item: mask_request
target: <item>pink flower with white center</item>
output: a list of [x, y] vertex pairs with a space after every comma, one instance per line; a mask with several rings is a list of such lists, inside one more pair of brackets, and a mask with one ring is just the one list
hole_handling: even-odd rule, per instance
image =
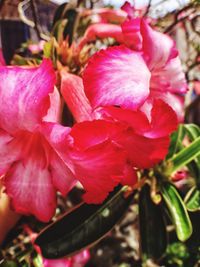
[[[83, 76], [85, 91], [88, 98], [93, 105], [99, 104], [104, 106], [109, 104], [106, 95], [111, 90], [113, 91], [115, 105], [121, 105], [124, 100], [123, 106], [130, 107], [131, 102], [133, 110], [140, 108], [147, 113], [151, 107], [153, 99], [161, 99], [172, 107], [178, 116], [180, 122], [183, 118], [183, 94], [187, 91], [187, 86], [184, 74], [181, 67], [181, 63], [178, 54], [174, 41], [167, 35], [154, 30], [150, 27], [145, 19], [138, 18], [134, 18], [134, 14], [129, 13], [128, 19], [121, 26], [110, 24], [94, 24], [89, 27], [79, 44], [79, 50], [88, 42], [93, 41], [97, 38], [102, 38], [113, 37], [121, 46], [110, 47], [95, 54], [89, 61]], [[122, 91], [129, 86], [129, 94], [124, 94], [116, 99], [116, 96], [120, 94], [120, 87]], [[138, 79], [142, 80], [144, 84], [138, 83]], [[138, 85], [142, 85], [141, 89]], [[138, 97], [142, 98], [139, 101]], [[138, 84], [136, 88], [135, 83]]]
[[32, 214], [42, 221], [49, 221], [54, 214], [56, 206], [56, 191], [58, 190], [64, 195], [69, 191], [76, 181], [70, 170], [66, 166], [49, 144], [41, 132], [41, 127], [43, 120], [56, 121], [59, 113], [59, 96], [58, 91], [54, 90], [55, 78], [54, 70], [50, 61], [45, 59], [40, 66], [35, 68], [5, 67], [0, 67], [0, 77], [1, 81], [0, 88], [0, 173], [7, 193], [11, 198], [13, 208], [18, 212], [24, 214]]

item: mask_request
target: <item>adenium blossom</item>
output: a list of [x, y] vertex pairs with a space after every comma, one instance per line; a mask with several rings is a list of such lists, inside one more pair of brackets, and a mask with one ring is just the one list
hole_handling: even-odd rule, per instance
[[50, 61], [46, 59], [40, 66], [35, 68], [17, 67], [0, 67], [0, 75], [1, 79], [0, 92], [0, 147], [1, 151], [0, 156], [0, 174], [7, 193], [10, 196], [13, 208], [19, 213], [28, 215], [33, 214], [40, 220], [45, 222], [50, 220], [54, 214], [56, 206], [56, 191], [60, 191], [64, 196], [73, 187], [78, 179], [86, 190], [85, 199], [98, 203], [102, 202], [108, 194], [119, 182], [123, 182], [130, 177], [130, 173], [133, 178], [131, 183], [134, 183], [136, 179], [135, 171], [131, 169], [127, 161], [126, 154], [123, 148], [113, 142], [110, 137], [110, 131], [113, 127], [113, 135], [118, 134], [118, 130], [116, 126], [111, 123], [107, 123], [107, 127], [102, 129], [102, 134], [97, 136], [98, 127], [101, 133], [101, 122], [92, 122], [92, 127], [93, 131], [89, 132], [84, 124], [76, 125], [73, 128], [65, 127], [59, 124], [58, 119], [60, 110], [58, 92], [54, 90], [55, 78], [54, 70]]
[[13, 208], [19, 213], [28, 214], [33, 214], [42, 221], [49, 221], [54, 214], [56, 206], [56, 191], [59, 190], [63, 195], [69, 191], [76, 181], [70, 171], [49, 144], [43, 135], [40, 128], [43, 120], [57, 121], [59, 110], [59, 96], [58, 91], [54, 90], [55, 78], [54, 70], [50, 61], [46, 59], [40, 66], [35, 68], [7, 67], [0, 67], [0, 77], [1, 81], [0, 88], [0, 174], [7, 193], [11, 198]]
[[[120, 96], [108, 92], [108, 94], [103, 96], [103, 100], [109, 101], [106, 106], [101, 105], [101, 102], [97, 106], [89, 101], [85, 93], [82, 79], [75, 75], [62, 71], [61, 74], [61, 91], [67, 104], [75, 118], [79, 123], [74, 126], [70, 134], [73, 138], [75, 146], [80, 150], [85, 151], [96, 148], [97, 156], [101, 160], [102, 166], [98, 162], [99, 168], [93, 166], [92, 163], [86, 164], [94, 167], [93, 172], [89, 171], [88, 177], [83, 179], [80, 176], [78, 179], [83, 185], [87, 192], [83, 198], [90, 203], [98, 203], [103, 200], [110, 190], [118, 183], [124, 184], [132, 186], [137, 182], [137, 177], [136, 170], [142, 168], [147, 168], [152, 167], [163, 159], [167, 153], [169, 144], [169, 134], [176, 129], [177, 123], [177, 119], [175, 114], [169, 106], [161, 100], [155, 100], [147, 116], [143, 111], [127, 109], [126, 104], [126, 97], [128, 97], [129, 92], [128, 88], [120, 95], [121, 107], [115, 107], [114, 102]], [[118, 158], [112, 157], [107, 158], [107, 164], [105, 156], [98, 154], [98, 147], [103, 146], [104, 141], [117, 148], [122, 161]], [[105, 172], [101, 177], [102, 172], [101, 168], [106, 170], [106, 166], [118, 161], [123, 163], [118, 170], [118, 174], [112, 175], [109, 179]], [[66, 149], [62, 140], [59, 144], [54, 141], [52, 145], [60, 154], [64, 161], [66, 161]], [[137, 80], [142, 83], [142, 76]], [[98, 96], [97, 101], [102, 101]], [[132, 103], [127, 102], [132, 108]], [[106, 156], [109, 155], [107, 149]], [[122, 168], [123, 172], [119, 173]], [[135, 101], [139, 102], [139, 98]], [[138, 86], [136, 81], [135, 86]], [[107, 176], [107, 179], [102, 178]]]
[[[110, 24], [95, 24], [90, 26], [81, 40], [79, 46], [80, 50], [88, 42], [92, 41], [96, 38], [104, 38], [111, 37], [115, 38], [117, 42], [121, 44], [120, 46], [110, 47], [95, 54], [90, 59], [83, 76], [86, 94], [91, 102], [94, 103], [96, 97], [101, 101], [107, 99], [106, 95], [111, 89], [114, 95], [118, 95], [122, 93], [125, 88], [129, 90], [126, 101], [123, 105], [130, 105], [132, 102], [132, 109], [140, 108], [147, 111], [152, 104], [153, 99], [161, 99], [172, 106], [178, 117], [180, 122], [183, 118], [183, 99], [182, 95], [186, 92], [187, 87], [183, 71], [182, 72], [181, 64], [174, 41], [167, 35], [154, 30], [149, 26], [145, 19], [133, 17], [129, 14], [128, 18], [121, 26]], [[122, 105], [120, 99], [124, 99], [122, 96], [114, 99], [115, 105]], [[107, 100], [100, 105], [108, 105]], [[137, 79], [142, 80], [142, 83], [137, 83]], [[120, 81], [121, 93], [118, 85]], [[139, 84], [143, 87], [139, 89]], [[136, 89], [136, 82], [138, 85]]]

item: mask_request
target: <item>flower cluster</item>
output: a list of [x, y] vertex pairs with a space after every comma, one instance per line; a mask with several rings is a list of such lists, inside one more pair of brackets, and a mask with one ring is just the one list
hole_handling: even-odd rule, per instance
[[[65, 196], [78, 180], [83, 186], [85, 190], [84, 200], [89, 203], [101, 203], [112, 189], [120, 183], [132, 186], [137, 182], [137, 173], [139, 169], [149, 168], [160, 162], [167, 155], [170, 134], [176, 129], [178, 121], [182, 120], [182, 111], [183, 99], [181, 95], [186, 91], [186, 85], [179, 58], [174, 42], [167, 36], [152, 29], [144, 19], [136, 18], [130, 13], [126, 16], [124, 11], [118, 15], [123, 22], [121, 26], [110, 24], [106, 22], [90, 26], [79, 44], [78, 51], [88, 42], [96, 38], [113, 37], [119, 44], [98, 52], [90, 58], [84, 70], [82, 77], [71, 74], [64, 70], [60, 70], [61, 82], [60, 90], [76, 122], [72, 128], [61, 125], [59, 120], [61, 111], [60, 96], [55, 86], [56, 80], [52, 64], [49, 59], [44, 59], [41, 65], [37, 68], [0, 66], [0, 169], [1, 177], [7, 193], [11, 198], [13, 208], [18, 212], [24, 214], [32, 214], [42, 221], [49, 221], [54, 214], [56, 206], [56, 191], [61, 192]], [[106, 12], [100, 11], [101, 16]]]

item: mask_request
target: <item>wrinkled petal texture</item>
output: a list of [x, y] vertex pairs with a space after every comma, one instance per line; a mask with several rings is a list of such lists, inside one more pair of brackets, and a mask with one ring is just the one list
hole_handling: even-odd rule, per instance
[[[111, 123], [99, 120], [100, 121], [83, 122], [75, 125], [69, 133], [68, 140], [65, 136], [68, 130], [66, 127], [59, 126], [55, 124], [46, 125], [45, 134], [51, 145], [57, 152], [74, 175], [75, 175], [76, 179], [80, 181], [86, 191], [84, 198], [87, 203], [101, 203], [112, 189], [122, 180], [125, 182], [127, 177], [129, 183], [135, 183], [131, 180], [130, 175], [131, 171], [127, 168], [126, 154], [125, 150], [114, 142], [109, 135], [109, 130], [113, 136], [118, 135], [119, 128]], [[55, 138], [53, 133], [57, 133], [60, 132], [60, 138]], [[132, 170], [133, 175], [133, 179], [135, 182], [135, 174]]]
[[52, 64], [49, 60], [44, 60], [42, 64], [37, 68], [6, 67], [0, 66], [0, 81], [1, 79], [0, 88], [0, 127], [5, 130], [9, 132], [15, 132], [20, 129], [21, 130], [25, 129], [30, 131], [34, 130], [41, 121], [43, 116], [46, 115], [48, 109], [50, 104], [49, 99], [49, 93], [53, 92], [55, 80], [55, 76]]
[[84, 72], [83, 79], [86, 94], [93, 107], [115, 105], [136, 110], [145, 100], [149, 94], [149, 87], [150, 73], [141, 55], [132, 51], [124, 46], [120, 46], [118, 47], [111, 47], [105, 50], [102, 50], [94, 55], [90, 60]]

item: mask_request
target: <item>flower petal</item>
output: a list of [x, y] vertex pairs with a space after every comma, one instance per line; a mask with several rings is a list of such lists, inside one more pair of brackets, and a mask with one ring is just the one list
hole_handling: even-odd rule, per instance
[[147, 59], [148, 65], [151, 70], [156, 68], [157, 69], [166, 65], [167, 62], [172, 58], [176, 57], [178, 53], [178, 52], [175, 48], [174, 41], [167, 35], [157, 31], [153, 30], [147, 23], [143, 18], [141, 21], [141, 31], [143, 39], [143, 50], [145, 54]]
[[52, 181], [55, 188], [62, 193], [63, 196], [67, 196], [66, 195], [75, 185], [77, 181], [73, 174], [63, 161], [54, 153], [52, 153], [51, 156], [50, 169], [52, 177]]
[[[51, 145], [62, 159], [75, 176], [81, 183], [86, 191], [84, 198], [87, 203], [101, 203], [106, 197], [111, 190], [123, 179], [123, 176], [127, 174], [125, 171], [127, 162], [126, 161], [126, 154], [123, 148], [120, 147], [108, 137], [109, 127], [107, 124], [107, 129], [103, 132], [103, 126], [101, 121], [93, 121], [89, 122], [83, 122], [81, 123], [70, 131], [65, 127], [52, 124], [45, 125], [46, 136]], [[98, 124], [100, 127], [99, 135], [97, 137], [96, 135], [98, 128]], [[113, 131], [111, 122], [111, 136]], [[83, 144], [80, 143], [83, 135]], [[88, 137], [87, 134], [82, 134], [88, 132]], [[102, 131], [102, 137], [101, 134], [101, 129]]]
[[55, 86], [53, 93], [51, 93], [49, 94], [50, 100], [50, 107], [49, 107], [47, 115], [44, 117], [43, 118], [44, 121], [58, 122], [60, 120], [61, 114], [61, 103], [60, 94], [57, 88]]
[[120, 181], [123, 174], [125, 163], [125, 154], [122, 149], [117, 146], [111, 142], [108, 141], [90, 148], [84, 151], [74, 151], [71, 155], [72, 159], [74, 163], [76, 176], [83, 186], [87, 193], [84, 196], [84, 200], [89, 203], [100, 203], [106, 198], [108, 194]]
[[142, 49], [142, 43], [143, 39], [140, 30], [140, 26], [141, 20], [140, 18], [136, 18], [134, 19], [125, 21], [121, 26], [122, 27], [122, 31], [124, 36], [124, 43], [130, 48], [134, 50], [139, 51]]
[[20, 129], [23, 130], [27, 130], [31, 131], [36, 128], [41, 121], [43, 116], [46, 114], [49, 107], [49, 93], [53, 92], [54, 85], [55, 81], [55, 76], [54, 71], [52, 65], [50, 61], [46, 59], [38, 68], [7, 67], [0, 67], [0, 78], [1, 82], [0, 87], [0, 127], [9, 132], [15, 132]]
[[22, 148], [14, 138], [4, 131], [0, 129], [0, 176], [6, 173], [12, 163], [19, 159], [20, 155], [21, 157], [21, 152]]
[[181, 94], [186, 93], [187, 89], [187, 85], [184, 73], [182, 69], [180, 58], [177, 55], [177, 57], [170, 59], [164, 67], [160, 69], [156, 69], [152, 72], [152, 76], [150, 86], [152, 90], [154, 90], [166, 92], [166, 91], [174, 93]]
[[126, 108], [135, 109], [142, 105], [149, 94], [149, 85], [150, 73], [142, 57], [139, 53], [134, 52], [124, 46], [120, 46], [118, 47], [111, 47], [105, 50], [102, 50], [94, 55], [90, 60], [84, 72], [83, 79], [86, 94], [94, 107], [116, 105]]
[[94, 41], [98, 38], [102, 39], [105, 38], [114, 38], [117, 42], [122, 43], [124, 39], [122, 33], [121, 28], [119, 25], [104, 23], [96, 23], [98, 24], [94, 24], [88, 27], [85, 33], [78, 46], [78, 51], [80, 51], [84, 46], [86, 44], [90, 42]]
[[169, 143], [169, 137], [157, 138], [154, 139], [135, 134], [132, 129], [127, 129], [121, 137], [115, 140], [118, 143], [126, 150], [129, 156], [129, 160], [131, 161], [132, 165], [138, 168], [148, 168], [152, 167], [159, 162], [164, 159], [168, 151]]
[[146, 132], [145, 131], [144, 136], [152, 138], [158, 138], [168, 136], [174, 131], [177, 129], [178, 123], [178, 122], [176, 114], [171, 107], [160, 99], [155, 99], [152, 104], [151, 115], [151, 126], [148, 130], [146, 129], [145, 128]]
[[14, 164], [9, 170], [5, 177], [6, 192], [11, 198], [13, 207], [17, 212], [28, 215], [32, 214], [36, 216], [40, 220], [44, 222], [48, 222], [54, 214], [56, 206], [56, 193], [51, 180], [51, 173], [46, 168], [42, 168], [40, 163], [36, 162], [38, 161], [27, 160], [25, 164], [21, 161]]
[[61, 74], [61, 92], [66, 102], [68, 107], [72, 113], [73, 116], [77, 122], [80, 122], [85, 120], [89, 120], [93, 119], [92, 109], [88, 100], [85, 94], [83, 86], [83, 82], [81, 78], [79, 76], [68, 73], [66, 71], [62, 71]]

